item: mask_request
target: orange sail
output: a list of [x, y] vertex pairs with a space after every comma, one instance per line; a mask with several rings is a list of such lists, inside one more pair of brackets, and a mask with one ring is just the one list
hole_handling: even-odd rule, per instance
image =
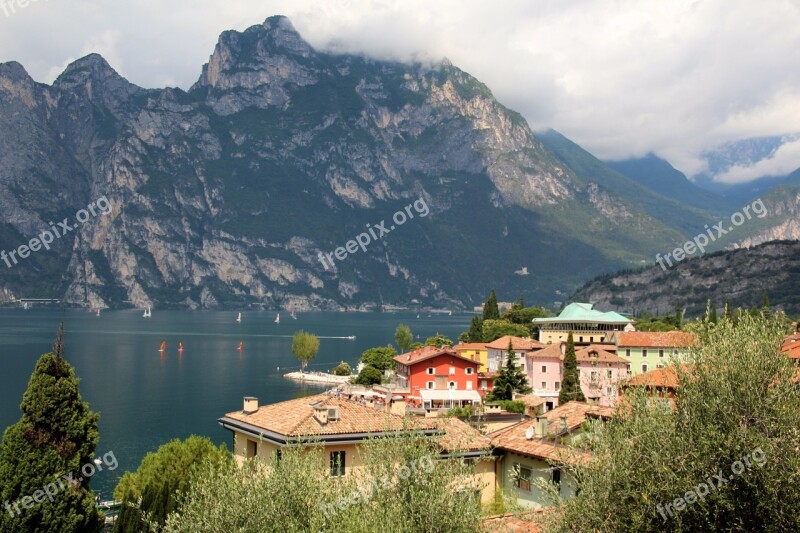
[[166, 341], [162, 341], [159, 351], [164, 352], [166, 349]]

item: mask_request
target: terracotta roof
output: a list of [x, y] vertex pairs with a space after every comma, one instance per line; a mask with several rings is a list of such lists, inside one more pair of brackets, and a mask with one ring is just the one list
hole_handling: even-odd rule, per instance
[[785, 338], [782, 344], [781, 348], [781, 352], [785, 354], [790, 358], [795, 359], [800, 359], [800, 335], [794, 334]]
[[486, 343], [460, 343], [453, 346], [453, 349], [457, 351], [460, 350], [486, 350]]
[[617, 348], [616, 344], [610, 343], [605, 344], [591, 344], [585, 347], [586, 348], [600, 350], [604, 350], [610, 353], [617, 353]]
[[477, 376], [481, 379], [492, 379], [496, 378], [499, 374], [499, 372], [488, 371], [486, 372], [479, 372]]
[[[534, 520], [523, 515], [504, 514], [500, 515], [489, 516], [482, 519], [483, 526], [482, 530], [488, 533], [540, 533], [541, 530]], [[539, 514], [543, 510], [536, 510], [532, 512]], [[531, 514], [529, 511], [526, 515]]]
[[[670, 365], [663, 368], [659, 368], [633, 377], [626, 382], [623, 386], [639, 386], [659, 388], [677, 388], [679, 385], [676, 365]], [[687, 365], [683, 365], [683, 369], [687, 369]]]
[[544, 404], [546, 400], [534, 394], [529, 394], [515, 398], [515, 401], [520, 401], [524, 403], [528, 407], [536, 407], [540, 406]]
[[509, 342], [510, 340], [512, 343], [512, 348], [515, 350], [537, 350], [543, 348], [545, 345], [538, 341], [530, 338], [524, 338], [507, 335], [486, 344], [487, 348], [504, 350], [508, 350]]
[[543, 348], [539, 350], [533, 351], [527, 354], [527, 357], [532, 358], [552, 358], [554, 359], [562, 357], [561, 347], [561, 343], [555, 343], [553, 344], [548, 344]]
[[[577, 361], [594, 361], [606, 363], [621, 363], [627, 365], [628, 361], [625, 359], [607, 351], [602, 349], [597, 349], [591, 346], [576, 351], [576, 357]], [[591, 356], [594, 352], [598, 355], [595, 357]]]
[[446, 355], [473, 363], [477, 366], [479, 363], [468, 357], [459, 354], [449, 347], [438, 348], [434, 346], [425, 346], [394, 357], [394, 360], [399, 363], [410, 366], [425, 360], [441, 355]]
[[[401, 431], [405, 428], [414, 429], [429, 429], [430, 425], [419, 419], [406, 420], [400, 415], [386, 413], [372, 407], [350, 400], [333, 396], [325, 393], [262, 406], [254, 413], [246, 414], [242, 411], [227, 413], [223, 419], [241, 422], [255, 427], [287, 437], [365, 433], [375, 433]], [[315, 419], [315, 406], [339, 407], [339, 419], [322, 424]]]
[[645, 332], [635, 331], [633, 332], [619, 332], [617, 338], [617, 347], [625, 347], [684, 348], [694, 346], [697, 340], [696, 335], [688, 332], [678, 331], [656, 332]]
[[[526, 438], [527, 429], [534, 425], [535, 421], [528, 419], [508, 428], [500, 430], [489, 435], [492, 439], [492, 445], [497, 448], [532, 457], [557, 461], [568, 462], [585, 460], [591, 458], [589, 454], [555, 444], [552, 438], [543, 439], [535, 437], [531, 439]], [[548, 435], [552, 437], [563, 433], [563, 426], [562, 417], [566, 417], [567, 433], [579, 427], [588, 419], [593, 417], [610, 418], [615, 412], [614, 408], [572, 401], [555, 408], [544, 415], [548, 421]]]
[[436, 417], [438, 418], [427, 419], [433, 426], [444, 431], [445, 435], [439, 438], [438, 443], [442, 449], [449, 452], [460, 451], [472, 451], [489, 450], [491, 443], [491, 439], [457, 417]]

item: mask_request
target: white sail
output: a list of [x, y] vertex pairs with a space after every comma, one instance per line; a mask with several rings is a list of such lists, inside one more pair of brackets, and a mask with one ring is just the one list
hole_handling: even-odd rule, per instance
[[275, 320], [275, 323], [279, 324], [280, 322], [280, 314], [278, 313]]

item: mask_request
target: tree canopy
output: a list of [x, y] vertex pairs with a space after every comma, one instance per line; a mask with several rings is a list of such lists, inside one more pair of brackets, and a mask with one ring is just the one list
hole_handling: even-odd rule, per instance
[[293, 353], [301, 363], [302, 368], [304, 371], [309, 362], [315, 358], [319, 349], [320, 344], [319, 339], [316, 335], [300, 330], [295, 333], [293, 337], [292, 348]]
[[[91, 411], [87, 403], [82, 400], [77, 379], [73, 369], [63, 356], [63, 323], [55, 342], [53, 353], [43, 354], [37, 362], [21, 404], [22, 415], [19, 421], [5, 430], [0, 448], [0, 501], [9, 503], [15, 512], [11, 512], [6, 508], [0, 510], [0, 532], [38, 531], [83, 532], [99, 531], [102, 526], [102, 518], [96, 509], [93, 495], [89, 487], [90, 476], [86, 471], [94, 472], [94, 455], [99, 436], [98, 425], [99, 415]], [[70, 473], [77, 482], [71, 485], [61, 478]], [[44, 490], [53, 495], [39, 500], [39, 496]], [[58, 486], [60, 480], [66, 487]]]
[[497, 300], [494, 289], [492, 289], [489, 297], [483, 306], [483, 319], [486, 320], [495, 319], [499, 319], [499, 310]]
[[672, 366], [679, 385], [671, 403], [637, 387], [625, 389], [625, 411], [598, 430], [590, 450], [597, 460], [558, 466], [580, 480], [580, 494], [565, 503], [553, 527], [555, 531], [639, 531], [643, 532], [748, 531], [800, 531], [800, 484], [796, 483], [800, 465], [800, 388], [797, 383], [796, 366], [778, 349], [786, 329], [784, 321], [741, 313], [737, 323], [732, 320], [689, 324], [700, 336], [700, 344], [691, 350], [686, 359]]
[[397, 345], [401, 352], [405, 352], [409, 350], [410, 347], [414, 340], [412, 332], [409, 327], [403, 324], [401, 324], [396, 327], [394, 338]]
[[390, 346], [386, 347], [376, 347], [367, 349], [362, 353], [361, 362], [367, 365], [375, 368], [382, 372], [386, 370], [391, 370], [395, 368], [396, 364], [393, 358], [397, 356], [397, 352], [393, 347]]
[[527, 394], [532, 390], [529, 386], [527, 377], [521, 367], [517, 366], [516, 361], [517, 357], [510, 340], [509, 344], [505, 357], [505, 363], [500, 369], [494, 380], [493, 389], [489, 395], [490, 401], [513, 400], [514, 393]]
[[530, 337], [530, 331], [527, 327], [520, 324], [516, 324], [503, 320], [493, 320], [484, 320], [482, 325], [483, 335], [483, 342], [491, 342], [503, 336], [508, 335], [519, 337]]
[[357, 377], [352, 382], [356, 384], [365, 386], [369, 386], [382, 383], [383, 374], [377, 369], [369, 365], [362, 368]]
[[577, 361], [572, 332], [569, 332], [567, 340], [563, 364], [563, 374], [560, 392], [559, 393], [559, 406], [570, 401], [578, 401], [585, 402], [586, 400], [581, 388], [579, 371], [577, 367]]
[[445, 346], [453, 347], [453, 341], [442, 334], [438, 333], [434, 336], [427, 338], [424, 344], [426, 346], [436, 346], [437, 348], [441, 348]]

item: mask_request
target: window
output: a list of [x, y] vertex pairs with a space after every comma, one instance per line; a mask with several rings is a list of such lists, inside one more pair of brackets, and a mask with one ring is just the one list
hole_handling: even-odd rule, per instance
[[435, 388], [435, 382], [431, 381], [427, 381], [429, 382], [426, 382], [426, 389], [428, 389], [430, 390]]
[[592, 337], [590, 337], [590, 342], [594, 342], [594, 338]]
[[531, 492], [531, 482], [532, 472], [530, 468], [517, 465], [519, 468], [519, 475], [516, 481], [516, 486], [521, 490]]
[[658, 365], [657, 363], [657, 368], [664, 368], [664, 365], [660, 363]]
[[452, 390], [454, 390], [458, 387], [457, 386], [456, 382], [452, 381], [451, 380], [448, 384], [448, 388]]
[[436, 370], [432, 367], [428, 367], [426, 371], [428, 375], [433, 375], [435, 371]]
[[630, 357], [631, 355], [630, 349], [626, 349], [625, 351], [625, 355], [626, 357]]
[[561, 472], [559, 468], [553, 468], [551, 471], [551, 482], [557, 485], [560, 485], [561, 481]]
[[257, 456], [258, 447], [258, 443], [255, 441], [247, 439], [246, 444], [246, 458], [251, 458]]
[[473, 390], [473, 386], [472, 381], [467, 381], [466, 386], [466, 390]]
[[673, 349], [673, 356], [677, 356], [679, 353], [678, 349]]
[[474, 373], [474, 368], [470, 367], [468, 368], [466, 368], [466, 375], [473, 375]]
[[642, 349], [642, 357], [647, 357], [647, 349]]
[[547, 390], [547, 383], [543, 381], [542, 383], [541, 381], [541, 390]]
[[485, 380], [481, 380], [480, 383], [480, 388], [485, 390], [486, 388], [487, 390], [487, 381]]
[[452, 366], [450, 366], [449, 369], [449, 375], [455, 375], [456, 373], [456, 368]]
[[647, 372], [648, 370], [648, 365], [646, 364], [642, 364], [642, 372]]
[[546, 365], [542, 365], [541, 368], [541, 372], [543, 373], [547, 373], [547, 367]]
[[664, 349], [659, 349], [659, 357], [663, 358], [664, 356]]
[[282, 456], [282, 451], [281, 449], [277, 449], [276, 452], [276, 464], [278, 464], [281, 462]]
[[555, 384], [555, 391], [560, 391], [561, 385], [562, 384], [558, 381], [556, 381]]
[[607, 370], [607, 378], [612, 380], [613, 374], [612, 370]]
[[346, 470], [345, 471], [346, 459], [346, 451], [335, 451], [330, 453], [331, 476], [336, 477], [340, 477], [345, 476]]
[[631, 370], [631, 364], [627, 364], [627, 372], [630, 376]]
[[579, 338], [579, 342], [583, 343], [581, 342], [583, 342], [583, 336], [580, 336]]
[[612, 387], [610, 386], [608, 386], [606, 391], [608, 396], [611, 396], [612, 394]]
[[594, 371], [593, 370], [590, 374], [590, 380], [593, 381], [597, 381], [599, 377], [598, 374], [598, 372]]

